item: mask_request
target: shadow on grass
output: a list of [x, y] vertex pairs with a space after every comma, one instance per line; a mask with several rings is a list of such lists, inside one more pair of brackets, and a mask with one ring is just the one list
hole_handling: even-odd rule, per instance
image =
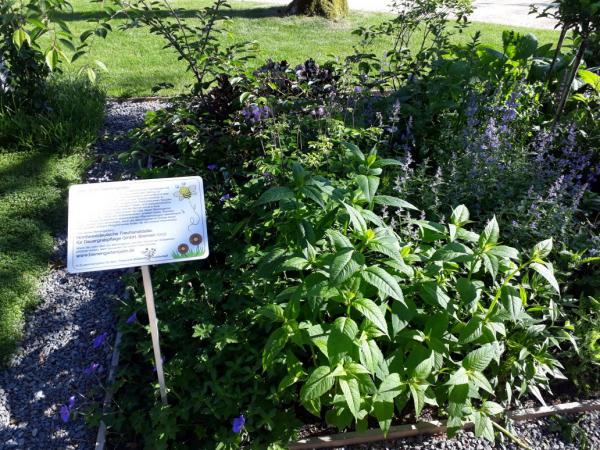
[[[286, 16], [285, 11], [286, 5], [274, 6], [247, 8], [240, 9], [234, 8], [220, 11], [221, 16], [226, 16], [232, 18], [239, 18], [256, 19]], [[101, 11], [96, 11], [76, 12], [66, 12], [54, 13], [54, 18], [69, 22], [74, 22], [95, 21], [107, 18], [107, 15]], [[182, 19], [193, 19], [202, 16], [204, 10], [194, 9], [176, 9], [178, 17]], [[153, 13], [157, 17], [164, 18], [168, 18], [172, 16], [171, 12], [167, 10], [161, 10]], [[127, 17], [123, 16], [117, 16], [117, 19], [124, 19]]]

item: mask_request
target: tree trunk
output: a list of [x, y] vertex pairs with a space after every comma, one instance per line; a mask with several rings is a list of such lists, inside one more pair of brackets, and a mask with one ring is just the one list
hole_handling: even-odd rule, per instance
[[348, 4], [347, 0], [294, 0], [287, 6], [287, 12], [290, 14], [296, 14], [314, 16], [316, 15], [325, 17], [329, 19], [335, 19], [346, 16], [348, 12]]

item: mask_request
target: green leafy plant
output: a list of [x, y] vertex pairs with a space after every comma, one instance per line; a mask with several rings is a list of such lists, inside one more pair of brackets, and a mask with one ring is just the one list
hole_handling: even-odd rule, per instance
[[545, 260], [552, 248], [551, 239], [540, 243], [523, 260], [516, 249], [499, 244], [499, 227], [493, 218], [480, 235], [466, 229], [470, 216], [464, 205], [455, 209], [448, 225], [413, 219], [404, 225], [417, 227], [420, 237], [412, 242], [404, 240], [375, 213], [376, 205], [411, 209], [415, 207], [397, 198], [377, 194], [382, 167], [399, 164], [394, 160], [380, 159], [374, 151], [364, 154], [353, 144], [346, 144], [347, 156], [339, 158], [349, 170], [348, 181], [337, 183], [311, 174], [298, 165], [292, 165], [292, 183], [271, 188], [258, 199], [256, 205], [279, 204], [275, 211], [282, 239], [263, 256], [256, 272], [270, 280], [276, 294], [260, 313], [273, 328], [263, 354], [263, 370], [272, 371], [279, 363], [288, 369], [278, 386], [281, 392], [300, 384], [299, 399], [307, 410], [319, 417], [324, 409], [327, 422], [343, 430], [355, 422], [357, 429], [365, 429], [369, 415], [376, 418], [384, 432], [411, 399], [416, 417], [428, 403], [447, 412], [451, 429], [456, 429], [466, 421], [475, 421], [477, 435], [493, 439], [493, 416], [503, 411], [496, 398], [508, 405], [513, 401], [513, 390], [520, 396], [530, 393], [542, 399], [541, 390], [547, 389], [550, 377], [563, 377], [552, 349], [569, 335], [556, 323], [558, 312], [554, 299], [560, 292], [550, 263]]

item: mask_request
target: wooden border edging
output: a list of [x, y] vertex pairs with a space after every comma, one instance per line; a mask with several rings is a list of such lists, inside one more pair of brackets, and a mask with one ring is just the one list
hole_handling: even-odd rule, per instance
[[[303, 439], [288, 444], [288, 450], [300, 450], [333, 447], [339, 447], [354, 444], [358, 444], [402, 438], [425, 434], [440, 434], [447, 430], [446, 421], [432, 421], [430, 422], [420, 422], [415, 424], [394, 426], [390, 428], [388, 435], [384, 436], [382, 430], [368, 430], [364, 432], [351, 432], [325, 436], [321, 436]], [[577, 402], [573, 402], [537, 408], [531, 408], [509, 412], [508, 417], [515, 421], [525, 421], [556, 414], [565, 414], [585, 412], [600, 410], [600, 399]], [[466, 424], [463, 428], [470, 428], [473, 424]]]
[[[103, 404], [102, 413], [104, 414], [108, 409], [112, 400], [112, 386], [115, 380], [119, 359], [119, 353], [120, 355], [119, 347], [122, 337], [122, 332], [117, 330], [112, 356], [110, 369], [107, 381], [107, 388]], [[104, 450], [106, 441], [106, 434], [107, 428], [105, 422], [101, 420], [97, 435], [95, 446], [95, 450]]]

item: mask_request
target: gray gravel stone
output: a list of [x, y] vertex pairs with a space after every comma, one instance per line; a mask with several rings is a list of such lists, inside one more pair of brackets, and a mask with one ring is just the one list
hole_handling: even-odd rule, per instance
[[[86, 426], [84, 416], [91, 403], [103, 397], [101, 385], [107, 374], [115, 331], [112, 309], [115, 300], [123, 291], [120, 281], [120, 271], [68, 274], [66, 270], [66, 235], [56, 239], [53, 269], [41, 282], [40, 293], [41, 302], [28, 316], [23, 340], [19, 349], [12, 358], [7, 368], [0, 370], [0, 449], [90, 449], [94, 447], [97, 428]], [[98, 140], [95, 151], [97, 159], [86, 175], [86, 182], [101, 182], [130, 177], [115, 156], [128, 148], [129, 143], [123, 139], [127, 132], [141, 122], [146, 111], [163, 106], [159, 101], [145, 102], [108, 102], [103, 137]], [[65, 423], [60, 419], [60, 407], [68, 404], [72, 396], [74, 403], [69, 421]], [[102, 333], [107, 333], [104, 343], [94, 348], [94, 339]], [[94, 362], [101, 366], [92, 375], [84, 372]]]

